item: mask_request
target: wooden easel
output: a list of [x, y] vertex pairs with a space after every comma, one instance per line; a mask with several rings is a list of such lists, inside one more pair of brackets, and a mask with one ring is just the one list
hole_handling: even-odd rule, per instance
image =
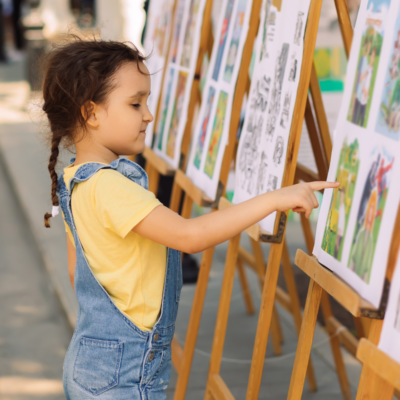
[[[218, 202], [225, 189], [231, 163], [234, 157], [236, 146], [236, 135], [240, 120], [240, 112], [244, 95], [248, 88], [248, 73], [254, 41], [258, 30], [258, 23], [262, 0], [253, 0], [253, 4], [246, 41], [244, 46], [241, 65], [236, 85], [229, 128], [229, 139], [224, 153], [219, 180], [219, 184], [215, 202], [207, 197], [191, 180], [181, 169], [176, 170], [170, 207], [176, 213], [179, 209], [183, 192], [185, 196], [181, 215], [185, 218], [190, 218], [193, 202], [202, 207], [210, 207], [215, 211], [218, 207]], [[186, 335], [184, 347], [182, 348], [175, 337], [172, 343], [172, 360], [178, 375], [174, 397], [174, 400], [183, 400], [185, 396], [198, 333], [205, 296], [214, 252], [214, 247], [203, 252], [198, 279]]]
[[[391, 247], [386, 274], [386, 283], [380, 308], [376, 309], [369, 303], [361, 298], [352, 288], [333, 273], [321, 265], [314, 257], [310, 257], [299, 249], [296, 256], [296, 265], [310, 277], [310, 281], [306, 304], [303, 316], [300, 336], [294, 363], [288, 397], [289, 400], [301, 399], [305, 375], [305, 371], [310, 354], [317, 315], [322, 293], [328, 293], [355, 317], [363, 317], [371, 319], [368, 336], [368, 340], [374, 345], [378, 343], [382, 326], [387, 297], [388, 287], [393, 275], [400, 243], [400, 207], [399, 207], [393, 232]], [[359, 385], [357, 400], [371, 399], [369, 390], [372, 384], [374, 372], [368, 364], [364, 366]], [[382, 393], [380, 399], [388, 399], [393, 397], [387, 397], [388, 393], [383, 390], [385, 385], [381, 385]]]
[[[213, 45], [211, 30], [211, 15], [213, 0], [207, 0], [205, 7], [198, 54], [194, 78], [192, 85], [188, 109], [187, 120], [181, 146], [181, 151], [179, 168], [185, 171], [190, 144], [191, 136], [192, 122], [196, 106], [201, 101], [200, 86], [200, 76], [203, 57], [207, 51], [210, 57]], [[146, 160], [146, 171], [149, 178], [149, 190], [157, 195], [159, 183], [160, 175], [167, 176], [173, 176], [176, 170], [167, 162], [161, 158], [150, 148], [146, 146], [143, 155]], [[160, 106], [162, 96], [161, 92], [154, 123], [156, 127], [159, 116]], [[165, 73], [168, 65], [166, 65], [163, 72], [163, 82], [165, 77]], [[168, 51], [167, 64], [170, 57], [170, 46]], [[174, 15], [174, 26], [175, 22], [176, 13]], [[175, 0], [175, 9], [176, 5], [178, 0]]]
[[[287, 273], [291, 265], [287, 262], [288, 256], [284, 236], [286, 221], [286, 213], [282, 213], [276, 217], [275, 235], [269, 235], [261, 231], [259, 225], [252, 226], [246, 231], [253, 240], [271, 243], [270, 253], [264, 282], [260, 313], [247, 394], [247, 399], [257, 399], [260, 385], [268, 338], [273, 317], [279, 267], [283, 251], [285, 248], [285, 273], [291, 283], [289, 290], [295, 289], [292, 272]], [[282, 183], [282, 187], [294, 184], [296, 170], [298, 170], [301, 178], [308, 181], [315, 178], [315, 174], [302, 167], [297, 168], [297, 158], [303, 119], [308, 116], [306, 110], [311, 111], [307, 96], [308, 88], [313, 85], [311, 92], [314, 96], [314, 102], [318, 97], [319, 84], [312, 64], [322, 0], [311, 0], [305, 39], [304, 53], [297, 98], [294, 111], [289, 140], [285, 171]], [[205, 399], [210, 400], [214, 398], [221, 399], [234, 399], [231, 393], [220, 375], [220, 367], [227, 324], [236, 263], [238, 259], [240, 234], [230, 240], [228, 248], [223, 281], [211, 356]], [[315, 379], [311, 371], [309, 377], [311, 389], [315, 389]], [[221, 199], [220, 208], [227, 208], [231, 204], [225, 199]], [[320, 130], [324, 122], [322, 113], [318, 122]], [[296, 296], [291, 296], [292, 300], [298, 299], [296, 291]], [[329, 137], [329, 130], [323, 132]]]

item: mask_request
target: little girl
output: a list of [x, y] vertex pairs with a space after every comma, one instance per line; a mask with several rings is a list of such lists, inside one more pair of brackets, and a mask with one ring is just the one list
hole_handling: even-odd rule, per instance
[[[147, 126], [154, 120], [146, 104], [150, 93], [150, 75], [144, 63], [145, 59], [133, 46], [111, 41], [83, 41], [76, 38], [71, 42], [55, 48], [48, 54], [43, 88], [44, 110], [48, 117], [51, 133], [51, 152], [48, 168], [51, 176], [53, 213], [45, 215], [45, 226], [49, 227], [49, 217], [57, 215], [60, 204], [66, 227], [70, 279], [80, 305], [75, 330], [65, 358], [63, 382], [67, 400], [101, 399], [106, 400], [153, 400], [164, 399], [171, 372], [171, 341], [173, 337], [182, 283], [180, 251], [196, 253], [223, 242], [276, 211], [294, 210], [308, 215], [319, 205], [313, 191], [338, 186], [332, 183], [318, 182], [297, 185], [267, 193], [225, 210], [187, 220], [163, 206], [148, 189], [148, 179], [142, 168], [120, 155], [134, 155], [143, 151]], [[55, 169], [61, 144], [75, 147], [76, 157], [58, 178]]]

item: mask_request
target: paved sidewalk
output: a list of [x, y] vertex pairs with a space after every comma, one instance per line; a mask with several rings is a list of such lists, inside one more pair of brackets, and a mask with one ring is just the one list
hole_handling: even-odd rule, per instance
[[37, 399], [59, 400], [64, 399], [62, 383], [62, 363], [71, 335], [48, 275], [44, 268], [43, 263], [25, 216], [7, 178], [1, 156], [0, 157], [0, 276], [0, 384], [0, 399], [5, 400], [30, 400]]

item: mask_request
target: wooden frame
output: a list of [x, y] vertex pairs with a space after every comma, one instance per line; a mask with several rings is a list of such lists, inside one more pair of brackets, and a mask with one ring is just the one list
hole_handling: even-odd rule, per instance
[[[211, 31], [211, 15], [213, 0], [207, 0], [204, 11], [203, 23], [201, 31], [199, 50], [195, 71], [195, 75], [192, 85], [188, 110], [187, 121], [182, 141], [181, 148], [180, 162], [179, 169], [184, 170], [186, 166], [191, 137], [192, 122], [196, 106], [201, 101], [200, 86], [200, 76], [203, 59], [205, 53], [211, 54], [213, 41]], [[159, 184], [160, 175], [171, 176], [175, 175], [175, 169], [162, 159], [150, 148], [146, 147], [142, 155], [146, 160], [146, 171], [149, 178], [149, 190], [156, 194]], [[159, 111], [162, 94], [161, 92], [154, 125], [156, 126], [159, 115]], [[163, 74], [163, 82], [164, 80], [165, 72], [167, 68], [164, 68]], [[170, 48], [168, 48], [168, 53], [170, 52]]]
[[[362, 317], [371, 319], [369, 328], [368, 341], [376, 346], [379, 340], [386, 304], [388, 285], [386, 285], [383, 295], [380, 308], [376, 309], [368, 302], [360, 297], [351, 287], [332, 272], [319, 264], [315, 257], [310, 257], [299, 249], [296, 256], [296, 265], [310, 277], [310, 282], [306, 305], [304, 312], [300, 337], [295, 359], [288, 396], [288, 400], [301, 399], [305, 377], [304, 368], [306, 368], [311, 349], [313, 337], [320, 300], [323, 293], [328, 293], [355, 317]], [[396, 219], [386, 274], [386, 281], [390, 282], [392, 278], [400, 243], [400, 205]], [[356, 400], [372, 399], [370, 392], [374, 386], [373, 371], [367, 363], [363, 368]], [[387, 397], [386, 386], [378, 380], [382, 393], [378, 399], [388, 399], [393, 397]], [[354, 346], [358, 349], [358, 340]], [[360, 351], [364, 350], [357, 350], [357, 355]]]
[[[253, 0], [253, 4], [246, 41], [243, 49], [242, 60], [236, 85], [229, 128], [229, 139], [224, 153], [216, 198], [214, 202], [203, 193], [182, 170], [186, 163], [182, 164], [182, 169], [178, 169], [175, 174], [170, 206], [172, 210], [178, 212], [180, 206], [183, 193], [185, 193], [181, 215], [185, 218], [190, 218], [193, 202], [202, 207], [210, 207], [215, 211], [218, 207], [219, 200], [225, 190], [231, 163], [234, 157], [236, 146], [236, 136], [240, 121], [240, 112], [244, 95], [248, 89], [249, 78], [248, 73], [254, 41], [258, 30], [258, 21], [261, 8], [262, 0]], [[178, 375], [174, 396], [174, 400], [183, 400], [185, 396], [192, 362], [206, 293], [213, 256], [214, 248], [210, 248], [203, 252], [200, 269], [183, 349], [174, 337], [172, 344], [172, 361]], [[189, 147], [190, 135], [188, 132], [186, 145]], [[211, 0], [208, 0], [210, 7], [211, 13]]]
[[[227, 256], [211, 356], [205, 399], [234, 399], [220, 375], [220, 367], [227, 324], [236, 263], [242, 264], [244, 262], [252, 267], [264, 282], [264, 287], [247, 394], [247, 399], [258, 399], [268, 337], [274, 312], [274, 298], [278, 300], [294, 315], [296, 328], [300, 331], [301, 316], [299, 312], [298, 297], [286, 244], [283, 239], [286, 220], [286, 214], [282, 213], [277, 220], [275, 230], [277, 235], [267, 235], [261, 231], [259, 225], [253, 226], [246, 230], [252, 240], [255, 255], [252, 259], [249, 254], [239, 247], [240, 234], [229, 241]], [[330, 139], [328, 126], [322, 103], [318, 80], [314, 66], [312, 62], [320, 12], [322, 4], [320, 0], [312, 0], [305, 37], [305, 44], [302, 70], [292, 124], [285, 173], [282, 186], [293, 184], [299, 178], [306, 180], [325, 179], [328, 171], [329, 157], [332, 146]], [[303, 119], [306, 119], [315, 154], [319, 155], [317, 163], [319, 171], [319, 176], [303, 167], [296, 165]], [[258, 241], [272, 242], [265, 278], [264, 273], [263, 260], [257, 260], [257, 254], [260, 250]], [[277, 281], [281, 256], [283, 263], [284, 273], [288, 285], [290, 296], [277, 288]], [[317, 389], [311, 363], [308, 363], [309, 386], [313, 390]], [[306, 95], [310, 87], [311, 96], [317, 117], [315, 122], [312, 112], [311, 99]], [[225, 208], [229, 206], [229, 201], [221, 199], [219, 208]], [[311, 232], [309, 223], [302, 226]]]

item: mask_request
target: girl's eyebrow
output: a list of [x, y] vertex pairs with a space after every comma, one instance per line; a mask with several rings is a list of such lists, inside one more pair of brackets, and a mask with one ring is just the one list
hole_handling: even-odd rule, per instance
[[147, 95], [148, 94], [149, 96], [151, 92], [143, 91], [138, 91], [138, 92], [131, 96], [128, 97], [130, 98], [139, 97]]

